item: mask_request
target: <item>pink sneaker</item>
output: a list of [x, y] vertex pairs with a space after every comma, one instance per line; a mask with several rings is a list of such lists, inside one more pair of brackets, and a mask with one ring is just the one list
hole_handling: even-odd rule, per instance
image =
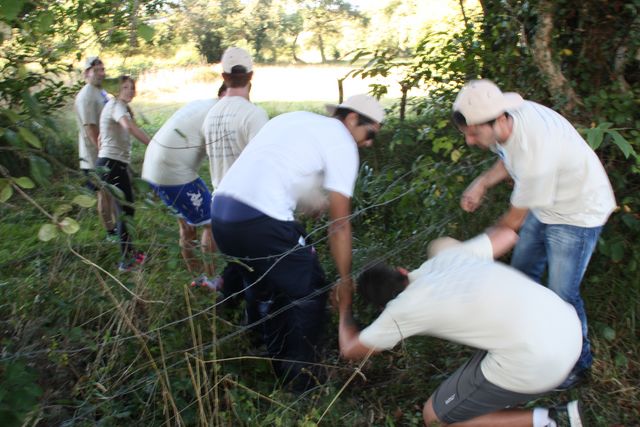
[[121, 272], [139, 271], [147, 258], [145, 253], [139, 252], [129, 261], [121, 261], [118, 266], [118, 270]]
[[209, 279], [206, 275], [203, 274], [197, 278], [191, 283], [191, 287], [206, 288], [213, 291], [221, 291], [223, 284], [223, 278], [219, 276], [213, 279]]

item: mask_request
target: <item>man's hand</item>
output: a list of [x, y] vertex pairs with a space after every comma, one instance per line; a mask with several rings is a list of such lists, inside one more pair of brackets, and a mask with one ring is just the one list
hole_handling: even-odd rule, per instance
[[473, 181], [467, 188], [462, 195], [460, 204], [463, 210], [467, 212], [473, 212], [480, 206], [485, 195], [487, 190], [484, 180], [482, 176], [480, 176]]

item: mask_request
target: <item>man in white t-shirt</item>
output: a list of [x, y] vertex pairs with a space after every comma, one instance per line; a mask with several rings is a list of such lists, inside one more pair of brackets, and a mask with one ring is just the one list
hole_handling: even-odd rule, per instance
[[277, 374], [285, 381], [295, 380], [292, 387], [298, 391], [315, 384], [315, 368], [316, 350], [324, 325], [327, 293], [324, 275], [315, 250], [302, 226], [294, 218], [294, 212], [300, 201], [310, 194], [328, 193], [328, 211], [331, 222], [328, 228], [330, 248], [342, 283], [351, 281], [351, 202], [359, 165], [358, 147], [371, 146], [384, 118], [384, 110], [376, 100], [366, 95], [355, 95], [342, 104], [326, 106], [333, 118], [302, 111], [283, 114], [269, 121], [251, 141], [224, 177], [214, 195], [212, 210], [213, 233], [220, 252], [237, 258], [250, 268], [244, 270], [245, 281], [249, 284], [245, 292], [250, 322], [259, 327]]
[[[206, 154], [204, 135], [202, 131], [202, 125], [209, 110], [225, 95], [226, 87], [224, 83], [218, 90], [218, 99], [204, 99], [191, 102], [176, 111], [154, 135], [146, 150], [142, 171], [142, 178], [149, 183], [154, 191], [166, 205], [176, 213], [178, 217], [181, 252], [189, 271], [200, 275], [191, 285], [196, 286], [204, 286], [215, 290], [219, 287], [220, 278], [214, 279], [214, 268], [212, 256], [216, 249], [211, 230], [211, 219], [210, 210], [211, 194], [206, 184], [198, 175], [198, 170]], [[194, 255], [194, 243], [197, 239], [197, 228], [202, 226], [201, 247], [204, 256], [202, 261]]]
[[253, 63], [251, 57], [245, 50], [235, 47], [230, 47], [224, 53], [221, 61], [223, 70], [222, 76], [227, 88], [226, 96], [212, 107], [206, 116], [202, 128], [206, 143], [206, 149], [209, 159], [211, 179], [213, 187], [217, 188], [224, 175], [235, 161], [246, 146], [268, 120], [268, 115], [263, 109], [250, 102], [249, 96], [253, 71]]
[[106, 75], [104, 65], [100, 58], [94, 56], [86, 59], [83, 72], [86, 83], [75, 98], [74, 107], [79, 130], [78, 137], [78, 151], [80, 162], [80, 168], [87, 178], [86, 187], [97, 192], [97, 207], [99, 217], [108, 233], [108, 237], [115, 241], [117, 237], [115, 214], [115, 206], [108, 191], [100, 190], [92, 181], [91, 172], [94, 171], [99, 147], [99, 122], [102, 109], [108, 100], [107, 93], [102, 88], [102, 83]]
[[[509, 250], [517, 239], [517, 233], [506, 227], [497, 227], [462, 244], [450, 238], [440, 239], [429, 246], [432, 258], [412, 272], [377, 264], [364, 271], [358, 278], [358, 291], [363, 300], [383, 309], [378, 318], [362, 331], [358, 330], [352, 314], [352, 288], [339, 286], [337, 296], [339, 315], [339, 345], [342, 356], [348, 359], [362, 359], [374, 353], [390, 349], [406, 338], [416, 335], [428, 335], [479, 349], [475, 355], [440, 385], [425, 404], [423, 411], [425, 426], [437, 422], [450, 424], [463, 422], [467, 425], [494, 425], [555, 427], [557, 407], [552, 411], [542, 408], [531, 410], [504, 410], [534, 399], [551, 390], [565, 379], [579, 357], [582, 343], [580, 322], [574, 309], [551, 291], [539, 285], [518, 271], [498, 262], [494, 258]], [[578, 402], [574, 400], [564, 408], [572, 426], [581, 426]]]
[[597, 156], [575, 129], [564, 117], [552, 110], [534, 102], [524, 100], [517, 93], [502, 93], [495, 84], [487, 80], [476, 80], [464, 85], [453, 106], [453, 120], [465, 137], [467, 144], [495, 151], [499, 157], [493, 167], [476, 178], [463, 194], [460, 204], [465, 211], [472, 212], [478, 208], [487, 190], [510, 176], [514, 182], [510, 208], [497, 222], [521, 233], [510, 264], [539, 283], [546, 268], [548, 278], [548, 287], [574, 306], [582, 324], [583, 336], [583, 349], [578, 362], [564, 383], [557, 389], [569, 389], [587, 376], [592, 360], [585, 309], [580, 293], [580, 285], [602, 228], [615, 206], [615, 198], [607, 175]]

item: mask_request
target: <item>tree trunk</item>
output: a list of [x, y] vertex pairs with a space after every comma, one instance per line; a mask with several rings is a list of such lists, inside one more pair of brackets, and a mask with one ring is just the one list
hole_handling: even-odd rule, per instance
[[465, 28], [468, 28], [469, 26], [468, 18], [467, 18], [464, 6], [464, 0], [459, 0], [460, 7], [463, 18], [465, 24]]
[[138, 18], [139, 0], [133, 0], [131, 4], [130, 26], [129, 29], [129, 44], [131, 48], [135, 48], [139, 47], [137, 34]]
[[323, 63], [327, 63], [326, 58], [324, 50], [324, 43], [323, 39], [322, 34], [319, 33], [318, 36], [318, 46], [320, 51], [322, 64]]
[[553, 3], [549, 0], [540, 0], [538, 8], [538, 24], [534, 38], [532, 48], [533, 58], [540, 71], [546, 80], [547, 86], [553, 98], [559, 99], [560, 98], [566, 99], [566, 103], [561, 109], [563, 113], [569, 114], [578, 106], [583, 104], [580, 99], [568, 82], [561, 69], [557, 63], [553, 60], [551, 44], [551, 41], [554, 28], [553, 23]]

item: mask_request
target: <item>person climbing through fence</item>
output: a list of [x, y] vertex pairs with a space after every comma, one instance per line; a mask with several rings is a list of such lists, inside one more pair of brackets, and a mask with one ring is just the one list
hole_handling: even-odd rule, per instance
[[393, 347], [414, 335], [427, 335], [477, 348], [475, 354], [439, 385], [424, 404], [423, 417], [426, 426], [445, 424], [472, 426], [512, 426], [555, 427], [563, 420], [573, 427], [582, 427], [579, 401], [574, 401], [551, 408], [517, 409], [512, 408], [545, 395], [565, 379], [580, 356], [582, 341], [580, 321], [573, 307], [546, 288], [539, 285], [515, 269], [494, 260], [510, 249], [517, 240], [517, 234], [508, 227], [497, 227], [463, 244], [451, 238], [442, 238], [430, 243], [431, 258], [411, 272], [377, 263], [361, 273], [357, 281], [357, 293], [382, 313], [361, 332], [354, 320], [352, 310], [353, 287], [348, 283], [341, 283], [337, 288], [335, 301], [339, 314], [339, 347], [341, 355], [346, 359], [359, 360]]
[[314, 247], [309, 243], [307, 234], [301, 224], [294, 220], [294, 212], [299, 200], [311, 192], [319, 193], [317, 186], [328, 192], [328, 209], [330, 221], [328, 232], [331, 251], [341, 282], [351, 281], [351, 257], [352, 241], [350, 219], [352, 197], [359, 166], [358, 147], [369, 147], [373, 142], [384, 118], [384, 110], [377, 100], [365, 95], [355, 95], [339, 105], [327, 106], [332, 117], [302, 111], [283, 114], [269, 121], [248, 145], [224, 177], [213, 197], [212, 214], [213, 232], [220, 251], [241, 261], [247, 268], [242, 270], [248, 286], [245, 292], [250, 324], [258, 325], [277, 374], [285, 382], [291, 382], [294, 390], [302, 391], [318, 383], [319, 375], [313, 364], [317, 357], [317, 347], [324, 328], [327, 296], [325, 276]]

